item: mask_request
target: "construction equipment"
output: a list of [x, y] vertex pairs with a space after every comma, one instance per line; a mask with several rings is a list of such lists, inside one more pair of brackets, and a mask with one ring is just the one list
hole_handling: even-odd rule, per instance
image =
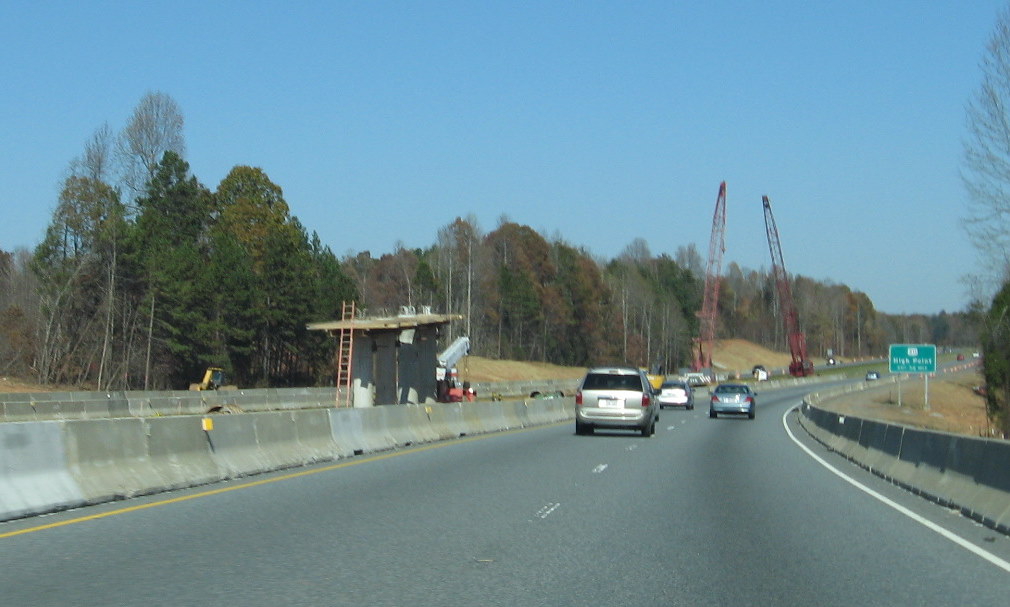
[[805, 335], [800, 330], [797, 310], [793, 300], [789, 279], [785, 268], [779, 235], [768, 196], [762, 197], [769, 248], [772, 260], [772, 271], [778, 293], [780, 310], [783, 317], [785, 330], [791, 355], [791, 362], [789, 366], [789, 373], [793, 376], [800, 377], [812, 375], [814, 371], [813, 363], [808, 359], [805, 339]]
[[724, 180], [720, 185], [715, 207], [708, 258], [706, 269], [703, 303], [701, 311], [697, 314], [700, 321], [700, 335], [695, 340], [697, 346], [692, 368], [696, 372], [703, 371], [710, 372], [712, 365], [712, 354], [715, 338], [722, 261], [725, 249], [726, 199], [726, 184]]
[[237, 386], [227, 384], [227, 377], [223, 369], [218, 367], [208, 367], [205, 372], [202, 381], [190, 384], [189, 390], [194, 391], [217, 390], [236, 390]]
[[468, 337], [462, 336], [452, 342], [443, 352], [438, 355], [438, 365], [436, 369], [436, 381], [437, 401], [442, 402], [459, 402], [463, 399], [465, 391], [470, 385], [459, 386], [458, 371], [455, 364], [470, 352], [470, 341]]

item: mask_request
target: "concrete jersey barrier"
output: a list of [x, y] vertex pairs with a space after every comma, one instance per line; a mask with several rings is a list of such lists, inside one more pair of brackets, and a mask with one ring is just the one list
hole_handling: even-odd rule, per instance
[[946, 507], [955, 508], [967, 517], [1006, 534], [1010, 534], [1010, 442], [964, 436], [903, 426], [839, 414], [816, 407], [806, 398], [801, 406], [800, 423], [811, 436], [829, 448], [878, 476]]
[[[422, 405], [387, 405], [361, 409], [313, 408], [212, 415], [174, 415], [94, 419], [82, 418], [0, 423], [0, 521], [220, 481], [276, 470], [469, 435], [567, 421], [575, 417], [572, 398], [546, 400], [457, 403]], [[173, 411], [189, 408], [170, 394], [162, 404]]]

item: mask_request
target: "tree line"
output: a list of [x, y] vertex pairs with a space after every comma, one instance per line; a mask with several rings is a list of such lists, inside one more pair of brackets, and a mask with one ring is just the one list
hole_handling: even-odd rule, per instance
[[[332, 384], [334, 342], [322, 333], [306, 331], [306, 323], [338, 319], [343, 301], [355, 300], [365, 315], [395, 314], [401, 306], [429, 306], [435, 311], [463, 316], [446, 337], [467, 334], [477, 355], [582, 366], [619, 362], [672, 371], [690, 364], [704, 279], [704, 263], [693, 244], [683, 244], [671, 255], [652, 253], [644, 240], [638, 238], [612, 259], [603, 259], [558, 237], [549, 238], [504, 216], [485, 234], [474, 217], [457, 217], [440, 229], [431, 245], [373, 256], [368, 250], [339, 259], [292, 215], [280, 189], [261, 168], [236, 165], [213, 191], [196, 179], [184, 158], [183, 117], [173, 100], [161, 92], [143, 97], [125, 128], [117, 134], [103, 125], [69, 165], [46, 236], [32, 251], [0, 252], [0, 373], [30, 377], [40, 382], [106, 389], [164, 389], [185, 387], [208, 366], [223, 366], [241, 387]], [[900, 316], [877, 313], [869, 296], [843, 286], [794, 275], [794, 297], [811, 356], [883, 357], [888, 343], [972, 344], [973, 335], [966, 313]], [[730, 264], [722, 280], [717, 336], [744, 338], [777, 350], [786, 349], [773, 278], [766, 272]]]
[[979, 254], [979, 274], [969, 277], [977, 295], [972, 310], [978, 324], [983, 357], [983, 372], [988, 417], [1003, 437], [1010, 437], [1010, 201], [1007, 196], [1010, 189], [1010, 7], [1003, 7], [981, 60], [982, 81], [966, 106], [967, 135], [963, 142], [962, 179], [969, 198], [964, 226], [971, 241]]

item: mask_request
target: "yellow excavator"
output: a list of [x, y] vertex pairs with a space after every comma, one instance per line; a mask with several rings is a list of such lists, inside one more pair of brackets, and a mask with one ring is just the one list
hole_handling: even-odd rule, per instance
[[201, 382], [190, 384], [189, 389], [193, 391], [218, 390], [234, 390], [238, 388], [234, 385], [227, 385], [227, 378], [223, 369], [218, 367], [208, 367]]

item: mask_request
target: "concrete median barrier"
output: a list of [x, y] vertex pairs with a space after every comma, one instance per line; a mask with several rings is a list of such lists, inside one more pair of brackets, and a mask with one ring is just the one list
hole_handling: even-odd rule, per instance
[[[986, 463], [986, 456], [987, 442], [975, 440], [971, 438], [953, 436], [951, 445], [947, 452], [948, 456], [944, 464], [944, 471], [941, 493], [948, 498], [948, 505], [955, 505], [961, 503], [978, 503], [983, 498], [981, 494], [989, 490], [984, 483], [978, 481], [980, 470], [984, 470]], [[1007, 504], [1010, 507], [1010, 499]], [[1010, 495], [1009, 489], [1006, 494]]]
[[[330, 404], [337, 391], [332, 389], [261, 392], [244, 401], [241, 392], [210, 394], [185, 391], [161, 392], [57, 393], [2, 402], [0, 436], [0, 521], [83, 505], [194, 486], [284, 468], [429, 442], [573, 419], [572, 398], [399, 405], [343, 409], [316, 406], [320, 401]], [[216, 402], [269, 409], [261, 412], [206, 415], [207, 406]], [[203, 418], [211, 419], [213, 427], [204, 427]]]
[[468, 403], [464, 404], [464, 409], [470, 409], [472, 413], [476, 415], [483, 432], [494, 432], [507, 430], [510, 428], [509, 423], [504, 413], [503, 401], [496, 402]]
[[212, 457], [210, 436], [203, 429], [201, 416], [179, 416], [144, 420], [149, 435], [148, 446], [151, 463], [157, 478], [161, 480], [158, 490], [174, 489], [209, 483], [227, 477], [224, 471], [219, 469]]
[[[959, 509], [962, 513], [991, 528], [1010, 534], [1010, 442], [962, 436], [870, 420], [863, 420], [849, 416], [844, 418], [805, 402], [800, 409], [800, 422], [810, 435], [829, 448], [843, 455], [881, 477], [944, 506]], [[848, 424], [858, 420], [860, 431], [855, 436]]]
[[550, 405], [552, 401], [544, 399], [529, 399], [524, 402], [526, 410], [526, 414], [531, 424], [537, 425], [553, 423], [555, 414]]
[[36, 413], [32, 404], [27, 402], [4, 402], [0, 411], [2, 415], [0, 422], [14, 422], [37, 421]]
[[210, 417], [213, 421], [213, 429], [207, 434], [212, 456], [218, 467], [226, 477], [233, 478], [266, 472], [274, 469], [274, 459], [270, 457], [257, 441], [256, 422], [256, 415], [217, 415]]
[[328, 410], [331, 432], [336, 451], [341, 457], [349, 457], [357, 454], [361, 454], [368, 450], [364, 427], [361, 416], [357, 414], [356, 409], [347, 408]]
[[477, 435], [485, 433], [489, 431], [482, 416], [478, 410], [470, 405], [473, 403], [460, 403], [459, 406], [464, 424], [466, 428], [465, 433], [468, 435]]
[[62, 422], [47, 421], [28, 423], [10, 423], [0, 424], [0, 521], [84, 505], [86, 501], [83, 493], [70, 472], [65, 451]]
[[863, 461], [871, 470], [883, 473], [886, 477], [891, 474], [890, 470], [897, 461], [900, 450], [902, 428], [870, 420], [863, 420], [858, 444], [864, 449]]
[[893, 469], [892, 477], [914, 491], [919, 492], [934, 500], [943, 501], [939, 490], [948, 456], [949, 435], [909, 428], [903, 430], [899, 461]]
[[69, 466], [88, 503], [98, 503], [157, 491], [162, 484], [162, 480], [153, 467], [148, 452], [146, 422], [140, 419], [73, 420], [64, 422], [65, 442]]
[[340, 456], [333, 440], [330, 425], [330, 418], [328, 412], [322, 409], [311, 409], [309, 410], [289, 411], [284, 413], [293, 419], [298, 444], [303, 464], [336, 459]]
[[281, 469], [314, 461], [310, 449], [303, 449], [298, 440], [297, 424], [289, 412], [257, 412], [248, 414], [255, 420], [255, 426], [256, 442], [262, 453], [268, 460], [272, 469]]
[[574, 397], [568, 397], [566, 398], [546, 399], [548, 414], [548, 423], [555, 423], [563, 421], [571, 421], [575, 419], [574, 402]]
[[438, 433], [440, 439], [444, 440], [457, 438], [470, 432], [470, 428], [466, 424], [460, 404], [456, 403], [437, 403], [423, 406], [433, 430]]
[[377, 408], [385, 415], [385, 422], [397, 441], [398, 445], [418, 444], [436, 441], [440, 439], [440, 433], [436, 431], [423, 406], [415, 405], [390, 405]]
[[525, 400], [520, 400], [516, 401], [510, 401], [506, 406], [506, 415], [519, 427], [529, 427], [533, 425], [530, 419], [529, 410]]
[[354, 410], [361, 419], [362, 429], [362, 437], [366, 446], [366, 451], [372, 452], [389, 450], [397, 446], [397, 441], [390, 429], [384, 423], [384, 414], [380, 405], [375, 407], [359, 408]]
[[973, 517], [1010, 535], [1010, 443], [985, 440], [979, 458], [980, 462], [975, 479], [980, 491], [974, 495], [970, 506]]

